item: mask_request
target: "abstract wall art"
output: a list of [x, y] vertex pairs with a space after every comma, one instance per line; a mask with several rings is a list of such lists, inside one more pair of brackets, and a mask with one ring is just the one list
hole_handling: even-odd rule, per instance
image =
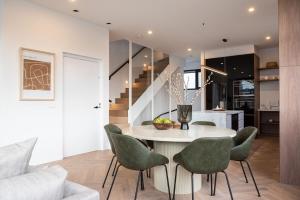
[[25, 101], [53, 101], [55, 98], [55, 90], [54, 85], [55, 75], [54, 71], [55, 65], [55, 55], [52, 53], [24, 48], [20, 48], [20, 60], [21, 66], [20, 75], [20, 100]]

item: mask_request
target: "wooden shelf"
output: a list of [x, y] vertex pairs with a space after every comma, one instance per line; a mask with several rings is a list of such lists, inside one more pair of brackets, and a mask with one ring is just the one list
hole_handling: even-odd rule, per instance
[[271, 78], [269, 79], [260, 79], [259, 82], [263, 82], [272, 81], [279, 81], [279, 78]]
[[278, 65], [277, 67], [270, 67], [266, 68], [268, 67], [258, 68], [258, 70], [268, 70], [275, 69], [279, 69]]
[[259, 124], [264, 125], [279, 125], [279, 122], [262, 122]]

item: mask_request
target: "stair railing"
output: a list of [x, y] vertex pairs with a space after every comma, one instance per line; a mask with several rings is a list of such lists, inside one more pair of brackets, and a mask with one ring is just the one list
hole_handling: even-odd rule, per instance
[[[122, 64], [114, 71], [110, 74], [109, 79], [110, 81], [112, 77], [116, 74], [124, 67], [128, 64], [129, 64], [129, 59]], [[133, 55], [132, 58], [133, 59], [138, 55], [145, 49], [147, 48], [145, 47], [143, 47]]]

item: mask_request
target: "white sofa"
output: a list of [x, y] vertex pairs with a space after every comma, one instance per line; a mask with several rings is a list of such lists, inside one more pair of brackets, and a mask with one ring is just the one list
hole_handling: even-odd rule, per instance
[[68, 172], [60, 166], [32, 167], [29, 166], [29, 162], [33, 148], [37, 140], [38, 139], [34, 138], [23, 142], [3, 147], [0, 148], [0, 200], [100, 200], [99, 193], [95, 190], [86, 187], [66, 180]]
[[100, 200], [100, 197], [98, 192], [89, 188], [83, 186], [69, 181], [66, 181], [64, 185], [64, 196], [63, 200]]

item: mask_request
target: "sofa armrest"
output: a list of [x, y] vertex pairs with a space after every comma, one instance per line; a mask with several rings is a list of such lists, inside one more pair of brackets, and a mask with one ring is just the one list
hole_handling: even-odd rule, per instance
[[100, 200], [100, 196], [98, 192], [97, 191], [86, 187], [69, 181], [65, 181], [64, 192], [64, 196], [63, 200]]

